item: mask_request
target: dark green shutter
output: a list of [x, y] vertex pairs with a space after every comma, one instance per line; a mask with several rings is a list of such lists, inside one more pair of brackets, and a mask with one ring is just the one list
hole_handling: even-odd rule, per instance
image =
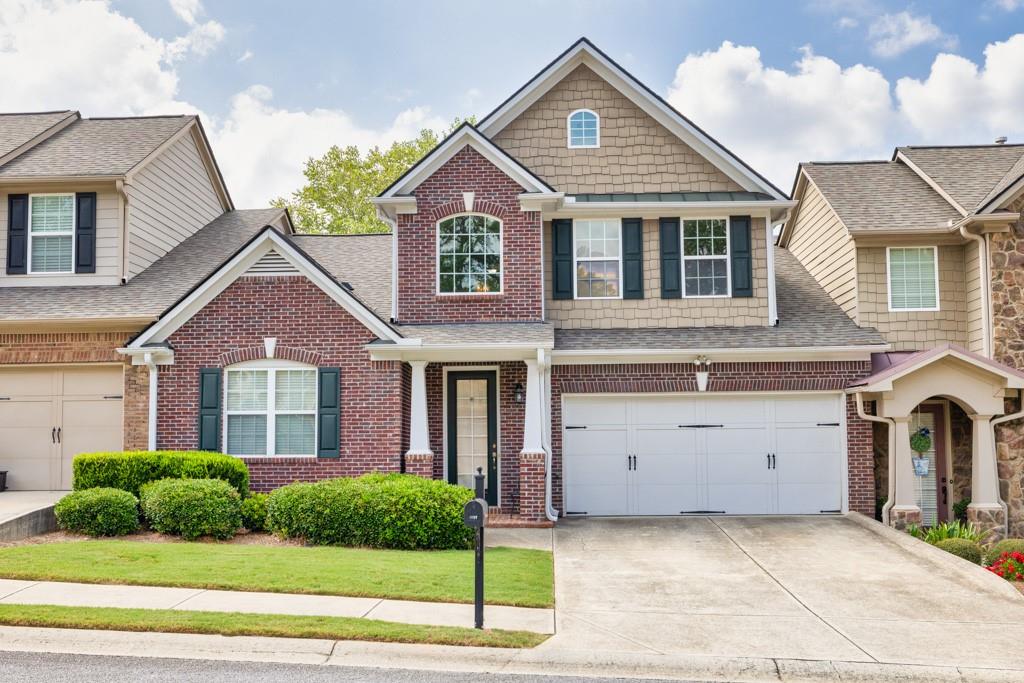
[[681, 274], [681, 251], [680, 222], [678, 218], [660, 218], [660, 236], [661, 293], [662, 299], [678, 298], [682, 297]]
[[9, 194], [8, 199], [8, 220], [7, 259], [6, 270], [7, 274], [27, 274], [28, 202], [28, 194]]
[[574, 299], [573, 244], [573, 225], [571, 219], [553, 219], [552, 224], [552, 257], [553, 261], [552, 276], [552, 299]]
[[624, 218], [622, 222], [623, 295], [623, 299], [642, 299], [644, 295], [643, 284], [643, 259], [642, 218]]
[[199, 370], [199, 450], [207, 451], [220, 452], [221, 426], [221, 370], [217, 368], [205, 368]]
[[732, 287], [732, 297], [753, 297], [751, 221], [750, 216], [731, 216], [730, 221], [730, 248]]
[[319, 368], [318, 395], [318, 424], [317, 431], [318, 437], [317, 456], [323, 458], [339, 458], [340, 451], [340, 368]]
[[75, 268], [75, 273], [95, 273], [96, 265], [95, 261], [96, 231], [96, 193], [92, 192], [76, 193]]

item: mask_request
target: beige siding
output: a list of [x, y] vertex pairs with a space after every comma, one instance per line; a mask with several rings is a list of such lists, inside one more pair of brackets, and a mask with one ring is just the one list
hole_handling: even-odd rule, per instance
[[859, 307], [859, 321], [862, 326], [874, 327], [898, 350], [917, 350], [926, 349], [939, 343], [950, 342], [963, 346], [967, 345], [968, 311], [965, 275], [965, 250], [961, 245], [938, 247], [939, 273], [939, 312], [889, 312], [888, 307], [888, 294], [886, 249], [882, 247], [861, 247], [857, 249]]
[[129, 202], [129, 277], [135, 276], [182, 241], [222, 213], [223, 209], [192, 135], [185, 135], [146, 166], [133, 178], [128, 188]]
[[977, 353], [984, 353], [984, 331], [982, 286], [979, 263], [979, 250], [978, 243], [972, 240], [964, 246], [966, 302], [967, 308], [967, 348], [971, 351]]
[[120, 255], [119, 244], [122, 220], [122, 207], [120, 197], [113, 184], [71, 184], [7, 187], [0, 188], [0, 223], [7, 231], [8, 194], [97, 192], [97, 240], [96, 249], [97, 265], [95, 274], [78, 274], [56, 275], [43, 274], [23, 275], [6, 275], [7, 249], [6, 233], [0, 243], [0, 287], [88, 285], [117, 285], [120, 279]]
[[[584, 299], [578, 300], [555, 300], [551, 298], [552, 286], [552, 266], [550, 257], [545, 259], [546, 318], [557, 328], [601, 328], [766, 326], [768, 319], [767, 265], [765, 223], [764, 219], [753, 218], [752, 223], [754, 296], [746, 298], [697, 298], [661, 299], [659, 231], [657, 220], [643, 220], [644, 278], [644, 298], [639, 300]], [[544, 222], [545, 254], [551, 255], [551, 222]]]
[[790, 235], [787, 247], [833, 299], [853, 320], [857, 320], [857, 269], [856, 248], [845, 227], [814, 184], [808, 181], [796, 220], [790, 228]]
[[[586, 66], [580, 65], [493, 137], [496, 143], [558, 190], [571, 194], [589, 193], [682, 191], [734, 191], [742, 188]], [[600, 147], [591, 149], [567, 149], [567, 115], [580, 108], [592, 109], [600, 118]]]

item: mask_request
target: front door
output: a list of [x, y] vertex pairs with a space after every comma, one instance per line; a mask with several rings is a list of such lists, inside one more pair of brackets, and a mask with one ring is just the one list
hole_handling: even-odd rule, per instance
[[477, 468], [482, 468], [485, 475], [485, 497], [489, 505], [497, 505], [498, 459], [497, 428], [497, 379], [495, 371], [461, 371], [449, 373], [447, 381], [447, 418], [448, 482], [473, 489]]
[[929, 403], [920, 406], [913, 412], [910, 427], [912, 433], [923, 427], [929, 430], [931, 438], [931, 449], [922, 455], [928, 460], [928, 472], [922, 476], [915, 471], [915, 481], [917, 502], [922, 512], [922, 524], [927, 527], [949, 520], [949, 493], [950, 489], [946, 464], [947, 459], [945, 433], [945, 405], [938, 403]]

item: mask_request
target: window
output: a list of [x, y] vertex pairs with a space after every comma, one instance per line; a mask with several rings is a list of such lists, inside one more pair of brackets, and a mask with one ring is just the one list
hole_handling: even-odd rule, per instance
[[688, 219], [683, 221], [682, 240], [684, 294], [688, 297], [715, 296], [729, 296], [729, 232], [728, 219], [719, 218], [715, 219]]
[[888, 269], [889, 311], [939, 311], [938, 290], [937, 247], [908, 247], [906, 248], [891, 248], [887, 249], [888, 261]]
[[579, 220], [574, 223], [575, 284], [575, 298], [621, 298], [620, 278], [621, 268], [621, 221], [617, 219], [604, 219], [602, 220]]
[[74, 209], [75, 198], [73, 194], [43, 194], [29, 196], [29, 220], [28, 227], [29, 273], [73, 273]]
[[442, 294], [473, 294], [500, 293], [502, 289], [502, 242], [501, 237], [502, 223], [497, 219], [483, 215], [469, 214], [456, 216], [440, 221], [438, 225], [438, 291]]
[[290, 368], [259, 368], [229, 369], [226, 373], [226, 417], [225, 422], [227, 453], [234, 455], [250, 456], [265, 455], [316, 455], [316, 424], [317, 370], [313, 368]]
[[568, 148], [596, 148], [600, 146], [599, 116], [591, 110], [582, 109], [573, 112], [567, 117], [568, 139]]

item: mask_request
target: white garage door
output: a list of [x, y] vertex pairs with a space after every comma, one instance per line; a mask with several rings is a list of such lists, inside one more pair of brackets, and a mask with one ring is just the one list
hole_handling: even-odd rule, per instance
[[744, 514], [812, 514], [841, 511], [842, 503], [843, 459], [843, 397], [822, 394], [810, 396], [566, 396], [563, 406], [563, 468], [567, 514], [612, 515]]
[[122, 442], [122, 407], [123, 375], [121, 366], [76, 366], [56, 368], [0, 368], [0, 470], [8, 470], [7, 485], [14, 490], [65, 490], [71, 488], [72, 479], [71, 462], [74, 455], [89, 451], [120, 450]]

